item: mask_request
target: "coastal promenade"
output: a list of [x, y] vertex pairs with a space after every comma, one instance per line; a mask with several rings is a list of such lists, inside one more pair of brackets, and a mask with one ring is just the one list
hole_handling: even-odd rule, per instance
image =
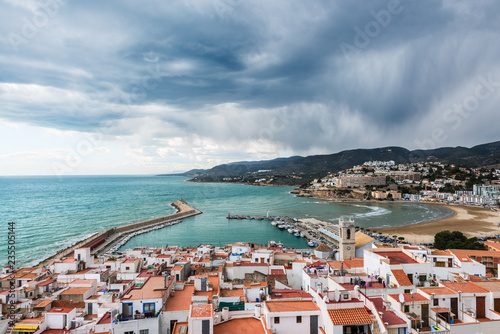
[[119, 239], [127, 235], [139, 230], [153, 227], [157, 225], [163, 224], [191, 217], [202, 213], [201, 211], [191, 206], [185, 200], [179, 200], [171, 204], [177, 211], [176, 213], [169, 215], [153, 219], [121, 226], [112, 228], [95, 234], [71, 246], [59, 251], [54, 255], [44, 260], [37, 264], [39, 266], [43, 266], [47, 265], [54, 260], [69, 256], [77, 249], [80, 248], [91, 247], [91, 254], [99, 254]]

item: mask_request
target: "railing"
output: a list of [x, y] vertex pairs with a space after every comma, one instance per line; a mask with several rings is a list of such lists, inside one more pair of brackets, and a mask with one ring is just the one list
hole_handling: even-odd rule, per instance
[[446, 334], [450, 332], [449, 330], [437, 330], [435, 331], [420, 331], [417, 333], [424, 334]]

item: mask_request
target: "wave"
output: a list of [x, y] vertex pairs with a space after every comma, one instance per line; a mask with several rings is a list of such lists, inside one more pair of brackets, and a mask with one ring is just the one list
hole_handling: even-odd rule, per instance
[[375, 206], [371, 206], [359, 205], [355, 204], [354, 206], [359, 207], [363, 207], [368, 209], [371, 211], [364, 213], [354, 213], [353, 215], [355, 219], [358, 218], [368, 218], [380, 216], [388, 215], [392, 213], [392, 211], [386, 208], [379, 207]]

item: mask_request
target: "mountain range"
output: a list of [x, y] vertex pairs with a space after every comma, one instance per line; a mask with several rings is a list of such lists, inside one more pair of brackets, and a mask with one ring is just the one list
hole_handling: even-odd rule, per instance
[[302, 174], [319, 175], [339, 171], [374, 160], [385, 161], [393, 160], [396, 164], [403, 163], [433, 161], [470, 167], [492, 166], [490, 165], [500, 164], [500, 141], [470, 147], [468, 148], [459, 146], [455, 147], [447, 147], [425, 150], [409, 150], [405, 148], [395, 146], [370, 149], [354, 149], [326, 155], [297, 156], [260, 161], [244, 161], [218, 165], [212, 168], [204, 170], [200, 169], [192, 170], [177, 175], [196, 178], [201, 181], [217, 178], [241, 176], [250, 173], [262, 175], [279, 175]]

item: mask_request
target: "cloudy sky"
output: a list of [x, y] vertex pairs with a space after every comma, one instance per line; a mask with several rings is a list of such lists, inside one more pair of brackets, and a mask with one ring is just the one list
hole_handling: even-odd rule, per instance
[[281, 156], [332, 153], [347, 149], [395, 145], [411, 149], [461, 145], [466, 147], [499, 140], [500, 72], [500, 3], [496, 1], [398, 1], [200, 0], [144, 1], [0, 0], [0, 175], [53, 174], [150, 174], [204, 168], [231, 161], [270, 159]]

